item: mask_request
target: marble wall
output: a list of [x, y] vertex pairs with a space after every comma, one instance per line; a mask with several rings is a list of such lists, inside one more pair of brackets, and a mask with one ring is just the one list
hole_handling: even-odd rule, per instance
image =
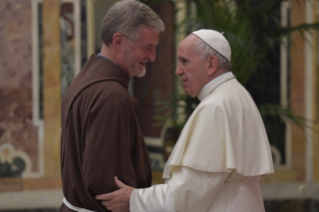
[[[41, 8], [41, 0], [0, 0], [0, 7], [0, 138], [0, 210], [36, 208], [57, 207], [61, 205], [63, 196], [61, 188], [60, 169], [60, 126], [61, 84], [60, 21], [60, 0], [45, 0]], [[40, 106], [43, 106], [43, 117], [41, 113]], [[43, 85], [39, 84], [43, 76]], [[43, 20], [43, 28], [39, 27]], [[44, 98], [40, 98], [42, 93]]]
[[38, 131], [37, 127], [33, 125], [32, 118], [32, 62], [31, 13], [31, 0], [1, 0], [0, 5], [0, 98], [0, 177], [6, 177], [19, 176], [19, 169], [21, 176], [21, 171], [25, 170], [27, 165], [31, 172], [39, 172], [38, 147]]
[[46, 158], [44, 167], [45, 171], [45, 176], [60, 178], [60, 159], [61, 125], [61, 106], [62, 102], [61, 87], [61, 40], [60, 17], [60, 0], [47, 0], [43, 2], [43, 68], [43, 85], [44, 123], [44, 153]]

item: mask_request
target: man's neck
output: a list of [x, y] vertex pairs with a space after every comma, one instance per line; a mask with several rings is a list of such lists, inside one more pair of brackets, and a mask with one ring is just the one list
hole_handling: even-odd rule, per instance
[[119, 60], [115, 51], [110, 44], [110, 46], [105, 46], [107, 45], [103, 44], [102, 47], [100, 54], [101, 56], [106, 58], [108, 59], [120, 67], [128, 74], [127, 70], [123, 66], [123, 64], [119, 62]]
[[109, 46], [108, 48], [105, 44], [103, 44], [100, 54], [102, 56], [106, 58], [107, 58], [113, 62], [118, 65], [118, 64], [115, 59], [113, 55], [114, 55], [112, 50]]
[[231, 71], [227, 70], [226, 70], [222, 68], [218, 68], [218, 70], [208, 79], [206, 84], [217, 78], [222, 75]]
[[225, 71], [221, 72], [216, 76], [215, 77], [210, 79], [203, 87], [201, 90], [202, 90], [207, 87], [212, 83], [213, 83], [223, 76], [224, 75], [228, 73], [228, 74], [232, 74], [231, 73], [230, 71]]

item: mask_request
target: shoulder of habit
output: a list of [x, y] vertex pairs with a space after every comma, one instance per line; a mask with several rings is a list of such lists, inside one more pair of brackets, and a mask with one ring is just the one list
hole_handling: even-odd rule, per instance
[[62, 115], [62, 127], [66, 127], [68, 120], [68, 114], [70, 109], [73, 102], [83, 89], [95, 83], [103, 81], [116, 81], [123, 85], [127, 90], [128, 84], [130, 79], [127, 73], [121, 68], [113, 62], [93, 54], [86, 63], [79, 74], [73, 81], [69, 87], [63, 100]]

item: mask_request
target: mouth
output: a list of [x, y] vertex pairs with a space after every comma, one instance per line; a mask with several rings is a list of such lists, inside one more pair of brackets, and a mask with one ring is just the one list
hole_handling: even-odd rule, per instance
[[183, 81], [182, 83], [185, 88], [188, 87], [188, 80]]
[[146, 62], [138, 62], [143, 66], [145, 66], [148, 61]]

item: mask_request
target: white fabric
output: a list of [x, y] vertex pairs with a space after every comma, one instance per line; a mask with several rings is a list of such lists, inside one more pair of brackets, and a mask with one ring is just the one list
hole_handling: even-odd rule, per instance
[[185, 167], [177, 167], [172, 174], [172, 178], [168, 180], [168, 184], [158, 185], [143, 189], [136, 189], [132, 192], [130, 202], [130, 211], [133, 212], [218, 212], [264, 212], [264, 207], [259, 182], [262, 176], [246, 177], [234, 171], [226, 173], [218, 173], [204, 172]]
[[170, 188], [175, 205], [176, 212], [203, 212], [208, 210], [212, 201], [218, 193], [223, 184], [231, 173], [212, 173], [199, 171], [189, 168], [184, 167], [180, 167], [174, 170], [172, 178], [169, 180], [168, 184]]
[[95, 212], [93, 211], [89, 210], [82, 208], [81, 208], [74, 206], [68, 202], [66, 198], [64, 196], [63, 201], [63, 202], [69, 209], [79, 212]]
[[230, 62], [231, 60], [231, 49], [229, 44], [225, 37], [222, 34], [222, 33], [212, 30], [211, 30], [204, 29], [200, 30], [192, 32], [192, 34], [196, 35], [198, 37], [215, 50], [223, 56]]
[[201, 102], [197, 107], [187, 122], [176, 145], [175, 146], [164, 170], [163, 178], [170, 178], [170, 175], [174, 168], [183, 166], [206, 172], [228, 172], [235, 170], [239, 173], [245, 176], [254, 176], [272, 173], [274, 172], [272, 158], [269, 143], [261, 117], [257, 108], [248, 92], [240, 85], [232, 74], [214, 82], [200, 92], [198, 96]]
[[159, 185], [150, 188], [133, 190], [131, 197], [131, 212], [172, 212], [174, 207], [176, 212], [264, 212], [263, 200], [259, 182], [263, 174], [268, 174], [274, 172], [269, 143], [261, 117], [253, 101], [247, 91], [238, 83], [233, 74], [229, 74], [211, 82], [208, 86], [201, 90], [198, 96], [201, 102], [188, 120], [174, 149], [164, 169], [163, 178], [167, 179], [167, 185]]
[[217, 81], [222, 80], [225, 78], [229, 77], [233, 75], [232, 72], [227, 72], [225, 73], [224, 73], [212, 80], [205, 85], [201, 90], [205, 90], [204, 89]]
[[131, 194], [130, 199], [130, 212], [173, 212], [175, 211], [174, 206], [174, 202], [170, 192], [169, 187], [166, 183], [161, 185], [155, 185], [149, 188], [143, 189], [134, 189]]

